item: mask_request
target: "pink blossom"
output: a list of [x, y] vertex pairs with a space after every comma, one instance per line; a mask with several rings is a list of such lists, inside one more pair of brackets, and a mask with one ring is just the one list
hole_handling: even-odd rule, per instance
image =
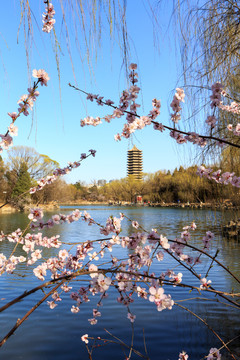
[[221, 355], [218, 349], [216, 348], [211, 348], [209, 353], [207, 357], [207, 360], [221, 360]]
[[33, 208], [31, 209], [30, 210], [30, 214], [28, 216], [29, 219], [35, 222], [39, 220], [43, 217], [43, 213], [42, 209], [38, 208]]
[[93, 309], [93, 315], [94, 317], [98, 317], [102, 315], [101, 314], [97, 309]]
[[199, 166], [197, 170], [197, 175], [199, 175], [201, 177], [205, 176], [209, 178], [210, 178], [210, 174], [212, 171], [212, 169], [208, 168], [210, 169], [207, 169], [203, 166]]
[[[78, 313], [80, 311], [79, 307], [73, 305], [71, 309], [71, 312], [74, 313]], [[87, 342], [88, 342], [88, 341], [87, 340]]]
[[238, 123], [235, 128], [234, 131], [234, 135], [239, 136], [240, 136], [240, 123]]
[[44, 276], [46, 276], [47, 265], [48, 264], [44, 263], [40, 265], [33, 270], [35, 276], [39, 278], [39, 279], [43, 281], [45, 279]]
[[129, 69], [132, 70], [136, 70], [137, 68], [137, 64], [133, 63], [132, 62], [129, 66]]
[[57, 305], [54, 301], [47, 301], [48, 306], [49, 304], [50, 309], [54, 309]]
[[88, 336], [88, 334], [86, 334], [82, 336], [81, 339], [81, 340], [87, 344], [89, 343]]
[[60, 260], [64, 260], [62, 261], [66, 260], [66, 259], [69, 255], [68, 251], [65, 249], [61, 250], [60, 250], [58, 255]]
[[39, 79], [39, 80], [41, 84], [42, 85], [48, 86], [47, 85], [47, 83], [49, 80], [50, 79], [48, 75], [45, 71], [46, 70], [41, 69], [37, 70], [35, 68], [32, 73], [32, 76]]
[[111, 278], [107, 277], [106, 278], [103, 274], [99, 274], [97, 281], [100, 287], [102, 292], [108, 290], [109, 286], [110, 286], [112, 281], [111, 282]]
[[6, 149], [7, 150], [11, 145], [12, 147], [13, 141], [11, 140], [13, 140], [11, 136], [7, 134], [8, 135], [1, 135], [0, 133], [0, 137], [2, 138], [2, 142], [1, 140], [0, 145], [2, 149]]
[[212, 116], [208, 116], [206, 122], [209, 126], [210, 125], [213, 129], [214, 128], [217, 121], [216, 117], [213, 115]]
[[139, 225], [140, 224], [136, 221], [132, 221], [132, 226], [137, 229], [138, 229]]
[[12, 119], [14, 122], [18, 116], [19, 115], [15, 112], [11, 113], [8, 112], [8, 114]]
[[164, 257], [164, 256], [163, 252], [159, 251], [156, 255], [156, 257], [158, 261], [162, 261]]
[[90, 264], [88, 270], [89, 268], [90, 276], [93, 278], [98, 277], [98, 267], [96, 265], [92, 264]]
[[15, 124], [13, 123], [12, 122], [8, 128], [10, 135], [15, 136], [19, 135], [18, 134], [18, 130], [17, 126], [13, 125]]
[[114, 136], [115, 141], [121, 141], [121, 135], [119, 133]]
[[162, 287], [158, 288], [160, 287], [155, 287], [151, 286], [149, 289], [150, 296], [149, 297], [149, 301], [151, 302], [155, 302], [155, 303], [159, 302], [162, 298], [164, 293], [164, 289]]
[[161, 234], [160, 236], [160, 242], [161, 246], [165, 249], [169, 249], [170, 248], [170, 244], [168, 243], [168, 239], [167, 238], [162, 236]]
[[146, 299], [147, 299], [147, 292], [143, 287], [142, 289], [139, 285], [137, 288], [137, 293], [139, 298], [140, 297]]
[[43, 24], [42, 31], [48, 33], [51, 31], [55, 22], [55, 19], [53, 19], [54, 14], [55, 16], [55, 11], [52, 3], [48, 3], [45, 10], [46, 10], [46, 13], [43, 13]]
[[89, 151], [93, 157], [95, 157], [96, 151], [97, 150], [90, 149]]
[[188, 358], [188, 356], [186, 352], [185, 351], [181, 351], [183, 352], [179, 353], [179, 359], [177, 360], [187, 360]]
[[115, 109], [112, 116], [115, 118], [115, 117], [119, 118], [124, 115], [123, 111], [121, 109], [117, 108], [118, 109]]
[[176, 92], [175, 95], [178, 100], [182, 102], [184, 102], [185, 95], [184, 90], [180, 88], [176, 88]]
[[211, 280], [208, 280], [208, 282], [206, 278], [202, 278], [201, 280], [200, 278], [201, 286], [200, 284], [200, 289], [204, 290], [208, 288], [212, 282]]
[[212, 85], [212, 95], [210, 96], [211, 102], [210, 107], [213, 108], [217, 106], [221, 106], [221, 94], [223, 89], [223, 85], [218, 82], [216, 82], [216, 83]]
[[127, 317], [131, 322], [132, 323], [135, 321], [136, 317], [136, 315], [134, 315], [129, 312], [128, 313]]
[[161, 131], [162, 133], [165, 129], [165, 128], [163, 124], [161, 123], [155, 123], [154, 125], [154, 129], [157, 130]]
[[229, 105], [223, 105], [221, 101], [218, 106], [221, 110], [229, 112], [234, 114], [238, 114], [239, 116], [240, 112], [240, 104], [235, 102], [231, 102], [231, 104]]
[[181, 273], [176, 274], [178, 275], [174, 274], [173, 274], [169, 277], [173, 278], [173, 279], [175, 283], [176, 284], [180, 284], [182, 282], [182, 278], [183, 274]]

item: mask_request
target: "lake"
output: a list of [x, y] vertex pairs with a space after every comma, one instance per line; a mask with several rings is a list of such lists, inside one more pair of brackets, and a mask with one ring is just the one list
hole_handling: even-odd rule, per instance
[[[49, 360], [83, 360], [89, 358], [84, 344], [81, 340], [81, 336], [86, 333], [90, 336], [113, 339], [104, 330], [105, 328], [130, 346], [132, 333], [131, 324], [127, 317], [127, 309], [116, 301], [117, 295], [115, 288], [110, 288], [108, 298], [104, 299], [101, 310], [102, 315], [95, 326], [89, 324], [88, 319], [92, 317], [92, 310], [99, 300], [99, 296], [92, 297], [90, 302], [81, 304], [80, 313], [72, 314], [71, 307], [75, 304], [67, 293], [58, 306], [51, 311], [45, 302], [28, 318], [0, 349], [0, 359]], [[158, 312], [154, 304], [135, 296], [135, 302], [130, 306], [132, 313], [136, 315], [134, 326], [134, 348], [145, 354], [144, 345], [145, 340], [148, 354], [151, 360], [178, 360], [179, 351], [185, 350], [189, 355], [189, 360], [199, 360], [208, 354], [211, 347], [220, 347], [221, 343], [211, 331], [198, 319], [185, 310], [177, 306]], [[131, 219], [137, 221], [149, 232], [153, 227], [170, 239], [174, 239], [181, 234], [183, 227], [195, 221], [197, 228], [192, 235], [191, 245], [202, 248], [201, 241], [207, 230], [213, 231], [215, 237], [210, 246], [210, 254], [214, 256], [218, 248], [220, 251], [217, 258], [236, 275], [240, 278], [240, 242], [236, 240], [227, 240], [221, 236], [221, 226], [239, 215], [229, 211], [222, 212], [205, 209], [97, 206], [75, 207], [65, 206], [58, 211], [67, 215], [76, 208], [88, 211], [95, 221], [105, 226], [108, 215], [118, 216], [121, 211]], [[239, 310], [232, 306], [225, 306], [224, 300], [212, 301], [213, 297], [203, 290], [200, 295], [196, 290], [189, 293], [189, 289], [168, 287], [165, 292], [171, 294], [173, 300], [188, 308], [206, 321], [221, 337], [225, 342], [240, 334]], [[33, 267], [19, 264], [20, 271], [0, 277], [0, 306], [42, 282], [33, 275]], [[62, 241], [69, 243], [99, 239], [99, 229], [96, 225], [88, 226], [83, 220], [69, 224], [62, 224], [43, 231], [48, 236], [59, 234]], [[44, 294], [40, 291], [28, 297], [0, 314], [0, 337], [4, 337], [10, 329]], [[209, 274], [213, 287], [219, 290], [240, 292], [240, 288], [228, 273], [215, 264]], [[152, 269], [156, 274], [174, 267], [174, 272], [183, 272], [183, 283], [199, 286], [199, 281], [184, 269], [176, 264], [170, 256], [165, 256], [164, 261], [154, 263]], [[0, 214], [0, 230], [8, 234], [18, 228], [23, 228], [28, 224], [27, 214]], [[124, 350], [118, 345], [106, 344], [93, 350], [93, 359], [126, 359], [129, 350]], [[205, 275], [211, 261], [202, 257], [202, 263], [196, 267], [198, 273]], [[135, 231], [126, 219], [122, 222], [123, 234], [128, 235]], [[0, 243], [0, 252], [11, 254], [12, 244], [5, 241]], [[60, 251], [52, 248], [43, 250], [44, 257], [54, 256]], [[120, 258], [126, 258], [128, 251], [119, 247], [116, 254]], [[231, 343], [231, 349], [236, 352], [240, 347], [240, 340]], [[81, 286], [76, 280], [72, 286], [75, 291]], [[46, 219], [59, 212], [45, 212]], [[19, 248], [16, 255], [24, 255], [23, 251]], [[133, 354], [131, 359], [141, 359], [137, 355]], [[231, 358], [224, 352], [224, 359]]]

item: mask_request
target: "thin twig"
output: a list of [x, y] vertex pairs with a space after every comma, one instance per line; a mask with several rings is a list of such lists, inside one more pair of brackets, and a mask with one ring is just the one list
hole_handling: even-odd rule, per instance
[[220, 340], [223, 345], [223, 347], [227, 349], [231, 356], [234, 360], [237, 360], [230, 350], [227, 345], [217, 333], [211, 328], [207, 322], [195, 313], [189, 309], [175, 302], [175, 306], [176, 305], [187, 311], [197, 318], [207, 326], [210, 331]]
[[0, 347], [2, 347], [9, 337], [13, 335], [20, 325], [28, 318], [30, 314], [34, 312], [47, 298], [57, 290], [64, 281], [62, 281], [58, 284], [47, 294], [33, 307], [20, 319], [19, 318], [14, 326], [8, 333], [0, 342]]

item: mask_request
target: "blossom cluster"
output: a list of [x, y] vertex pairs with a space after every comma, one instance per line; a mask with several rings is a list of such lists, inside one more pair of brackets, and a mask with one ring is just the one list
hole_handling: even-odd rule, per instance
[[183, 89], [177, 87], [176, 92], [170, 105], [170, 106], [174, 112], [175, 113], [171, 114], [171, 120], [176, 124], [181, 119], [181, 115], [180, 114], [182, 109], [180, 105], [180, 102], [184, 102], [184, 100], [185, 94]]
[[205, 138], [194, 132], [190, 132], [186, 135], [185, 136], [180, 132], [177, 130], [171, 130], [170, 132], [170, 136], [175, 139], [178, 144], [188, 143], [187, 142], [187, 141], [197, 145], [201, 147], [203, 147], [207, 145], [207, 141]]
[[221, 103], [222, 94], [223, 90], [223, 85], [221, 83], [217, 82], [211, 86], [212, 92], [211, 97], [210, 95], [211, 102], [210, 106], [212, 109], [219, 106]]
[[[41, 253], [42, 249], [36, 249], [36, 247], [55, 248], [59, 248], [62, 244], [59, 238], [61, 236], [57, 235], [50, 237], [44, 236], [41, 232], [23, 235], [23, 233], [19, 228], [17, 230], [7, 235], [0, 233], [0, 241], [6, 240], [12, 243], [21, 244], [22, 246], [22, 250], [27, 253], [27, 257], [20, 256], [16, 258], [13, 254], [8, 260], [3, 254], [0, 254], [0, 275], [4, 272], [12, 273], [16, 268], [17, 264], [20, 262], [27, 262], [27, 266], [33, 264], [42, 257]], [[86, 211], [82, 214], [78, 209], [74, 210], [71, 214], [67, 215], [61, 214], [55, 214], [50, 219], [43, 223], [43, 211], [39, 208], [32, 208], [28, 217], [32, 221], [30, 226], [32, 230], [38, 229], [42, 229], [46, 227], [50, 228], [56, 225], [64, 223], [70, 223], [77, 221], [81, 218], [85, 221], [87, 221], [90, 226], [94, 221]], [[34, 274], [41, 280], [44, 280], [48, 266], [44, 263], [33, 270]], [[60, 251], [59, 255], [60, 259], [68, 257], [68, 253], [65, 249]], [[87, 242], [85, 246], [88, 252], [93, 249]], [[69, 265], [73, 269], [75, 265]], [[77, 251], [82, 247], [80, 246]]]
[[212, 129], [216, 126], [217, 120], [217, 118], [213, 115], [209, 116], [208, 115], [206, 122], [211, 128]]
[[74, 169], [79, 167], [81, 165], [81, 161], [85, 159], [90, 155], [93, 155], [91, 156], [95, 157], [96, 150], [89, 149], [90, 154], [88, 155], [84, 154], [86, 153], [81, 154], [81, 157], [79, 161], [71, 162], [69, 162], [68, 166], [67, 166], [63, 168], [58, 168], [53, 171], [53, 175], [50, 175], [37, 181], [38, 185], [34, 187], [29, 190], [30, 194], [32, 194], [43, 189], [43, 187], [52, 183], [58, 179], [58, 177], [62, 176], [67, 174]]
[[230, 184], [233, 186], [238, 187], [240, 187], [240, 177], [237, 177], [234, 172], [229, 172], [221, 173], [221, 169], [219, 169], [216, 171], [214, 171], [210, 168], [206, 168], [203, 166], [199, 166], [197, 172], [197, 174], [201, 177], [205, 177], [209, 179], [214, 180], [215, 182], [227, 185]]
[[200, 289], [203, 290], [207, 289], [210, 285], [212, 282], [211, 280], [207, 280], [206, 278], [201, 278], [200, 281], [201, 282]]
[[229, 105], [223, 105], [221, 102], [218, 106], [220, 109], [231, 113], [239, 115], [240, 113], [240, 104], [234, 101]]
[[55, 23], [56, 22], [54, 18], [53, 20], [53, 16], [55, 15], [55, 11], [52, 3], [47, 2], [47, 4], [45, 10], [45, 14], [44, 12], [42, 16], [43, 18], [43, 24], [42, 31], [48, 33], [52, 30]]
[[51, 228], [55, 225], [57, 225], [65, 223], [69, 223], [69, 224], [75, 221], [77, 221], [81, 218], [85, 221], [90, 225], [95, 222], [94, 221], [91, 217], [85, 210], [83, 214], [77, 209], [76, 209], [71, 213], [68, 215], [61, 214], [56, 214], [51, 217], [51, 218], [44, 222], [42, 218], [43, 218], [43, 213], [41, 209], [39, 208], [32, 208], [34, 209], [30, 209], [30, 213], [28, 217], [31, 221], [31, 222], [30, 226], [32, 230], [37, 229]]
[[[160, 108], [161, 106], [160, 101], [154, 98], [152, 101], [152, 109], [147, 116], [139, 116], [136, 109], [140, 107], [136, 102], [140, 88], [136, 84], [138, 81], [137, 64], [130, 64], [129, 68], [130, 72], [129, 77], [132, 83], [129, 89], [122, 92], [118, 106], [113, 106], [114, 102], [111, 100], [104, 100], [102, 96], [96, 95], [89, 93], [87, 95], [87, 99], [91, 101], [96, 101], [99, 106], [106, 105], [114, 108], [113, 113], [103, 117], [104, 120], [109, 123], [112, 119], [121, 117], [126, 113], [126, 123], [125, 123], [121, 134], [115, 134], [115, 141], [121, 140], [122, 137], [129, 138], [132, 133], [139, 129], [142, 129], [146, 126], [151, 124], [156, 118], [160, 113]], [[82, 119], [80, 123], [82, 127], [88, 125], [96, 126], [102, 123], [100, 116], [95, 118], [88, 116], [86, 118]], [[163, 131], [163, 127], [160, 123], [158, 127], [156, 124], [156, 129]]]
[[[224, 105], [222, 100], [221, 100], [223, 95], [224, 97], [226, 94], [221, 83], [216, 82], [216, 83], [212, 85], [211, 90], [212, 88], [212, 94], [210, 97], [211, 101], [210, 106], [213, 110], [215, 110], [217, 106], [218, 108], [224, 111], [230, 112], [234, 114], [240, 114], [240, 104], [234, 101], [229, 105]], [[209, 116], [208, 115], [206, 122], [211, 128], [212, 129], [216, 126], [217, 120], [217, 119], [214, 114]], [[233, 134], [239, 136], [240, 133], [238, 129], [240, 125], [238, 123]], [[229, 131], [233, 131], [232, 126], [231, 124], [227, 127]]]
[[[218, 349], [216, 348], [211, 348], [209, 352], [208, 356], [204, 357], [207, 359], [205, 360], [221, 360], [221, 355]], [[179, 359], [177, 360], [188, 360], [188, 359], [190, 360], [188, 354], [184, 351], [182, 351], [179, 355]], [[82, 341], [84, 341], [83, 338]]]
[[[16, 269], [18, 263], [26, 262], [28, 265], [32, 265], [40, 259], [42, 258], [42, 250], [35, 247], [55, 248], [59, 248], [61, 245], [59, 238], [61, 236], [57, 235], [50, 237], [44, 236], [40, 233], [35, 234], [27, 233], [25, 236], [19, 228], [17, 230], [7, 235], [1, 234], [0, 241], [7, 240], [12, 243], [20, 244], [22, 245], [22, 249], [26, 254], [26, 256], [21, 256], [17, 257], [12, 254], [8, 259], [2, 252], [0, 255], [0, 274], [1, 276], [4, 272], [11, 273]], [[33, 270], [35, 275], [40, 274], [40, 268], [41, 270], [41, 275], [37, 276], [42, 280], [44, 279], [43, 275], [47, 273], [40, 267]]]
[[234, 128], [232, 124], [228, 124], [227, 129], [232, 132], [234, 132], [232, 133], [236, 136], [240, 136], [240, 123], [238, 123]]

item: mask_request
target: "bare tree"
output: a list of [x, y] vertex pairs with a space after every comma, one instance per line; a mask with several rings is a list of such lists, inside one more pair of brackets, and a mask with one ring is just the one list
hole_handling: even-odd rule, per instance
[[14, 171], [18, 174], [19, 170], [21, 167], [22, 163], [25, 163], [28, 171], [32, 179], [37, 180], [50, 174], [51, 174], [54, 169], [59, 166], [59, 163], [46, 155], [40, 154], [33, 148], [24, 146], [14, 146], [8, 153], [8, 160], [7, 164], [10, 171]]

